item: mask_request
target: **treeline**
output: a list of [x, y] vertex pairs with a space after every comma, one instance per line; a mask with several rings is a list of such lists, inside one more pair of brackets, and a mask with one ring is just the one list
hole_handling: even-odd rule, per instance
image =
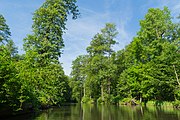
[[115, 44], [117, 44], [116, 37], [118, 33], [115, 25], [111, 23], [107, 23], [105, 27], [98, 33], [94, 36], [90, 44], [87, 48], [87, 54], [78, 56], [73, 62], [71, 76], [69, 77], [65, 75], [59, 59], [61, 56], [64, 45], [62, 36], [66, 28], [66, 23], [69, 14], [74, 19], [78, 18], [79, 12], [76, 4], [76, 0], [46, 0], [42, 6], [34, 12], [33, 17], [32, 34], [27, 35], [24, 39], [24, 48], [25, 54], [21, 55], [18, 54], [17, 49], [11, 37], [10, 29], [9, 28], [4, 17], [0, 14], [0, 110], [3, 109], [9, 108], [15, 111], [32, 109], [34, 110], [54, 105], [59, 105], [65, 102], [70, 102], [74, 101], [86, 103], [92, 103], [96, 102], [101, 103], [118, 103], [121, 101], [125, 101], [135, 99], [145, 103], [151, 100], [156, 101], [176, 101], [176, 103], [180, 104], [180, 83], [179, 79], [180, 67], [180, 24], [172, 22], [170, 12], [166, 6], [163, 10], [150, 8], [144, 19], [140, 21], [140, 29], [136, 36], [133, 38], [132, 42], [123, 49], [116, 52], [112, 49]]
[[180, 83], [179, 79], [180, 67], [180, 23], [172, 23], [172, 17], [167, 7], [164, 7], [164, 9], [154, 8], [150, 8], [145, 16], [143, 20], [140, 20], [140, 29], [137, 34], [133, 39], [134, 40], [123, 49], [116, 52], [111, 48], [117, 43], [116, 38], [118, 32], [115, 25], [111, 23], [107, 23], [105, 27], [100, 32], [95, 35], [87, 48], [87, 54], [78, 56], [72, 63], [72, 69], [70, 81], [70, 86], [72, 89], [72, 98], [78, 102], [89, 103], [97, 102], [100, 103], [117, 103], [125, 101], [134, 100], [138, 101], [139, 103], [144, 102], [145, 104], [149, 101], [157, 101], [157, 103], [161, 101], [175, 101], [178, 103], [180, 99]]
[[34, 109], [35, 110], [41, 108], [47, 107], [53, 105], [58, 105], [62, 103], [70, 100], [70, 89], [68, 83], [68, 77], [65, 75], [59, 59], [61, 57], [62, 51], [64, 44], [62, 36], [66, 28], [66, 24], [69, 13], [72, 17], [74, 19], [78, 18], [79, 12], [77, 8], [76, 0], [46, 0], [41, 7], [34, 12], [33, 17], [32, 34], [27, 35], [24, 39], [24, 48], [25, 54], [21, 55], [17, 54], [17, 49], [14, 44], [12, 40], [10, 39], [11, 35], [10, 30], [8, 26], [4, 17], [0, 14], [0, 108], [3, 109], [9, 108], [14, 111]]

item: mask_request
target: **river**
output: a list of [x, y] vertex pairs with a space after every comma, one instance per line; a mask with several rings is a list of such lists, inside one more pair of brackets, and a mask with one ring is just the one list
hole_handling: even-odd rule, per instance
[[52, 108], [44, 111], [38, 115], [29, 115], [17, 116], [12, 118], [8, 118], [9, 120], [13, 119], [11, 120], [180, 120], [180, 110], [174, 109], [170, 107], [152, 107], [154, 106], [149, 107], [133, 106], [135, 107], [127, 106], [119, 106], [111, 105], [107, 106], [101, 105], [89, 105], [71, 104], [73, 105], [63, 106], [59, 108]]

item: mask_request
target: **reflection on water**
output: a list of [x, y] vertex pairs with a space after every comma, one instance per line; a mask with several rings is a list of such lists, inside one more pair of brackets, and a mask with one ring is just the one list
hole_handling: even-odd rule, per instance
[[180, 120], [180, 112], [179, 110], [175, 110], [171, 108], [166, 107], [160, 108], [150, 107], [146, 108], [138, 106], [137, 107], [123, 106], [117, 106], [109, 105], [111, 106], [95, 105], [80, 105], [76, 104], [78, 105], [63, 106], [65, 107], [57, 108], [50, 109], [46, 111], [45, 111], [41, 114], [32, 120]]
[[[107, 106], [99, 105], [87, 105], [73, 104], [75, 105], [63, 106], [59, 108], [52, 108], [44, 111], [40, 114], [37, 116], [32, 115], [32, 114], [20, 116], [6, 118], [5, 120], [180, 120], [180, 110], [178, 110], [168, 107], [163, 107], [159, 108], [153, 107], [146, 107], [148, 108], [138, 106], [134, 107], [128, 106], [117, 106], [111, 105]], [[2, 120], [1, 117], [0, 120]]]

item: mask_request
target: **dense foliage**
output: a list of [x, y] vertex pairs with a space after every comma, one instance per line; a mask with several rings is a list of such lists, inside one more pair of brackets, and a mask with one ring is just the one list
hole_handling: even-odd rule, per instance
[[24, 40], [24, 45], [25, 55], [17, 55], [16, 49], [13, 43], [10, 39], [10, 32], [8, 26], [6, 25], [4, 17], [1, 14], [0, 19], [0, 101], [1, 105], [5, 105], [13, 110], [22, 110], [35, 109], [47, 107], [51, 105], [58, 105], [69, 100], [69, 94], [68, 77], [65, 75], [59, 59], [62, 53], [62, 49], [64, 46], [63, 38], [62, 37], [63, 33], [66, 28], [66, 24], [68, 15], [71, 14], [73, 19], [76, 19], [79, 14], [76, 4], [76, 0], [46, 0], [40, 8], [36, 10], [33, 17], [32, 34], [27, 36]]
[[[71, 78], [71, 83], [74, 83], [72, 87], [73, 95], [77, 95], [79, 92], [78, 100], [76, 96], [77, 101], [82, 98], [82, 102], [116, 103], [120, 101], [139, 100], [139, 102], [143, 102], [146, 103], [151, 100], [159, 102], [160, 101], [171, 101], [180, 100], [179, 92], [180, 82], [179, 84], [180, 62], [180, 32], [180, 27], [178, 23], [174, 23], [173, 24], [169, 9], [165, 6], [163, 10], [156, 8], [157, 9], [152, 8], [148, 10], [148, 12], [143, 20], [140, 20], [140, 29], [137, 33], [137, 35], [133, 38], [132, 42], [123, 49], [116, 52], [112, 51], [112, 45], [116, 44], [115, 38], [117, 34], [117, 31], [114, 24], [108, 23], [101, 31], [101, 33], [96, 34], [92, 40], [89, 47], [87, 47], [87, 53], [86, 57], [79, 56], [73, 63]], [[77, 88], [76, 83], [78, 86]]]
[[15, 111], [24, 110], [44, 108], [53, 105], [58, 105], [64, 102], [76, 101], [86, 103], [92, 103], [96, 102], [101, 103], [118, 103], [121, 101], [137, 100], [141, 103], [142, 102], [146, 103], [151, 100], [159, 102], [164, 101], [175, 101], [174, 105], [179, 107], [180, 95], [180, 83], [179, 79], [180, 67], [180, 23], [173, 23], [170, 12], [166, 6], [163, 10], [156, 8], [149, 9], [143, 20], [140, 20], [140, 29], [130, 44], [123, 49], [118, 51], [113, 51], [113, 47], [116, 43], [116, 36], [119, 34], [115, 24], [107, 23], [101, 31], [95, 35], [87, 48], [87, 55], [79, 55], [72, 63], [72, 71], [69, 78], [65, 75], [59, 59], [61, 56], [64, 45], [63, 34], [66, 29], [66, 24], [69, 13], [74, 20], [80, 15], [76, 5], [76, 0], [46, 0], [44, 4], [35, 12], [33, 18], [32, 33], [24, 39], [24, 46], [25, 54], [21, 55], [17, 55], [17, 49], [11, 39], [11, 33], [4, 17], [0, 14], [0, 106], [4, 106]]

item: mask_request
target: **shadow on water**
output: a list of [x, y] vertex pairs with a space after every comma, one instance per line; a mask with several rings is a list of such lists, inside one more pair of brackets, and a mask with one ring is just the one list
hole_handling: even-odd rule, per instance
[[[35, 117], [36, 116], [29, 116], [23, 117], [27, 120], [180, 120], [180, 111], [172, 108], [166, 107], [152, 107], [154, 106], [149, 107], [145, 107], [137, 106], [133, 107], [129, 106], [117, 106], [111, 105], [107, 106], [101, 105], [87, 105], [76, 104], [72, 105], [64, 106], [60, 108], [53, 108], [43, 111], [42, 113]], [[21, 120], [23, 119], [17, 118], [12, 119], [15, 120]]]

